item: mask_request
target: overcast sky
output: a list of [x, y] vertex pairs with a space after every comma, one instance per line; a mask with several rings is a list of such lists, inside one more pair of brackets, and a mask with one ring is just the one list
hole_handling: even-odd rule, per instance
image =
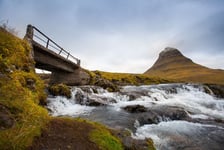
[[81, 63], [82, 67], [92, 70], [99, 70], [117, 72], [144, 73], [155, 62], [160, 52], [166, 47], [174, 47], [180, 50], [186, 56], [190, 58], [195, 62], [213, 68], [217, 68], [224, 69], [224, 0], [0, 0], [0, 20], [1, 24], [7, 21], [9, 26], [14, 27], [19, 31], [19, 36], [23, 37], [25, 33], [27, 24], [31, 24], [37, 27], [64, 48], [71, 52], [75, 56], [81, 59]]

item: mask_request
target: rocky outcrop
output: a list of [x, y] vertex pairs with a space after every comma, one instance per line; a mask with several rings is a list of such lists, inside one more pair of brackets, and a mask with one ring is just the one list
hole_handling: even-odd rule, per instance
[[210, 89], [205, 90], [207, 89], [204, 90], [209, 94], [212, 94], [219, 98], [224, 98], [224, 85], [220, 85], [210, 84], [206, 84], [206, 86]]

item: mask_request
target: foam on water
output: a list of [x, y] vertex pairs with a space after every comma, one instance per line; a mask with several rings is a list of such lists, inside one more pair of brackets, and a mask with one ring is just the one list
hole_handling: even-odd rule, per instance
[[95, 107], [84, 106], [86, 105], [81, 105], [74, 103], [75, 102], [64, 97], [58, 96], [53, 98], [48, 98], [48, 106], [47, 106], [51, 111], [51, 115], [56, 116], [77, 116], [90, 113], [94, 108]]
[[[88, 116], [96, 121], [100, 120], [103, 123], [114, 126], [119, 125], [133, 126], [133, 128], [137, 128], [133, 136], [136, 139], [152, 138], [158, 150], [187, 149], [203, 149], [208, 150], [214, 147], [217, 149], [224, 147], [223, 138], [224, 140], [224, 129], [219, 126], [182, 121], [172, 120], [172, 118], [165, 118], [168, 116], [155, 116], [159, 119], [158, 124], [140, 124], [139, 120], [134, 120], [137, 118], [131, 117], [136, 115], [126, 112], [121, 108], [132, 105], [141, 105], [151, 110], [158, 110], [161, 108], [165, 109], [170, 107], [175, 108], [179, 108], [185, 112], [194, 120], [202, 119], [205, 123], [207, 121], [220, 126], [215, 120], [224, 120], [224, 99], [219, 99], [204, 92], [203, 86], [197, 85], [174, 84], [168, 84], [164, 85], [140, 86], [126, 86], [122, 87], [121, 92], [108, 92], [108, 91], [98, 87], [93, 87], [87, 86], [85, 90], [79, 87], [72, 87], [72, 98], [68, 99], [60, 96], [48, 98], [48, 108], [50, 109], [53, 116], [59, 116], [64, 115], [76, 117], [81, 116]], [[78, 104], [75, 94], [81, 93], [81, 101], [85, 101], [83, 104], [90, 99], [95, 99], [99, 98], [101, 101], [105, 101], [106, 106], [101, 106], [95, 107]]]
[[[190, 85], [181, 85], [167, 84], [165, 85], [141, 86], [124, 86], [121, 90], [121, 92], [109, 92], [101, 88], [97, 87], [97, 93], [95, 93], [90, 89], [89, 93], [84, 92], [81, 88], [77, 87], [73, 87], [72, 95], [72, 100], [61, 97], [52, 98], [48, 98], [49, 103], [48, 107], [52, 112], [53, 115], [70, 115], [72, 116], [90, 112], [95, 107], [90, 107], [83, 105], [76, 104], [75, 94], [79, 91], [83, 94], [83, 101], [94, 96], [100, 97], [106, 99], [112, 99], [116, 101], [113, 103], [108, 101], [108, 105], [114, 106], [114, 110], [119, 111], [123, 107], [131, 105], [143, 105], [144, 107], [151, 108], [157, 106], [173, 106], [182, 108], [188, 113], [190, 117], [194, 118], [207, 119], [209, 118], [224, 119], [224, 100], [215, 98], [215, 97], [204, 92], [202, 87], [198, 86]], [[141, 95], [134, 100], [130, 100], [128, 93], [137, 93]], [[175, 92], [170, 92], [171, 89]]]
[[[195, 87], [191, 85], [183, 85], [183, 86], [175, 88], [176, 92], [177, 93], [172, 93], [166, 92], [166, 90], [162, 88], [156, 87], [147, 86], [133, 87], [127, 86], [129, 87], [124, 87], [123, 91], [132, 91], [135, 89], [136, 91], [143, 90], [147, 91], [148, 92], [148, 96], [142, 96], [139, 98], [135, 100], [131, 101], [125, 100], [127, 101], [120, 101], [119, 100], [117, 104], [113, 104], [117, 107], [124, 107], [130, 105], [138, 105], [136, 104], [143, 105], [149, 108], [153, 106], [152, 104], [155, 104], [163, 106], [175, 106], [183, 108], [192, 115], [189, 116], [195, 117], [206, 118], [204, 119], [211, 118], [224, 119], [224, 100], [222, 99], [218, 99], [213, 96], [206, 93], [199, 87]], [[170, 86], [168, 85], [163, 85], [163, 87]]]
[[[208, 125], [196, 123], [193, 123], [185, 121], [169, 121], [167, 122], [161, 122], [158, 124], [145, 125], [137, 128], [136, 132], [133, 136], [133, 138], [139, 139], [152, 138], [155, 145], [158, 150], [163, 149], [176, 149], [178, 145], [178, 144], [189, 145], [197, 143], [197, 146], [201, 147], [203, 150], [202, 146], [203, 145], [207, 145], [211, 144], [206, 142], [216, 143], [215, 139], [210, 138], [209, 135], [214, 134], [218, 137], [222, 138], [224, 133], [224, 128], [212, 125]], [[200, 143], [196, 142], [200, 141]]]

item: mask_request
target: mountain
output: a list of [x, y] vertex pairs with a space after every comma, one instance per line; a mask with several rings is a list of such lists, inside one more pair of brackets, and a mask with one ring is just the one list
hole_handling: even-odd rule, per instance
[[187, 82], [205, 83], [216, 84], [224, 84], [224, 70], [218, 69], [211, 69], [207, 67], [195, 63], [190, 59], [183, 55], [179, 50], [175, 48], [167, 47], [159, 54], [159, 57], [152, 67], [147, 70], [144, 74], [146, 74], [163, 78], [165, 77], [173, 80]]

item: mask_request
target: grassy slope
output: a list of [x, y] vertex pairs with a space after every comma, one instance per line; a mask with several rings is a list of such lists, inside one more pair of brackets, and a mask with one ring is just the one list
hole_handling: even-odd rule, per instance
[[[34, 63], [29, 56], [30, 54], [30, 46], [24, 41], [14, 36], [1, 28], [0, 29], [0, 106], [5, 108], [7, 111], [0, 115], [0, 149], [7, 150], [15, 149], [18, 150], [23, 150], [30, 146], [35, 150], [36, 138], [42, 139], [43, 131], [49, 132], [51, 131], [50, 124], [56, 120], [56, 122], [62, 125], [57, 130], [53, 130], [55, 135], [52, 139], [48, 138], [38, 144], [42, 146], [44, 142], [48, 142], [51, 146], [55, 140], [61, 142], [61, 138], [65, 138], [65, 142], [70, 136], [72, 140], [71, 142], [75, 145], [83, 140], [91, 141], [89, 147], [89, 149], [94, 142], [98, 149], [107, 149], [109, 150], [114, 148], [119, 149], [123, 149], [121, 142], [118, 138], [111, 134], [110, 130], [100, 124], [80, 119], [67, 119], [51, 118], [48, 114], [46, 110], [38, 104], [45, 100], [44, 87], [44, 83], [34, 71]], [[68, 129], [64, 127], [73, 124], [78, 125], [72, 128], [73, 132], [69, 132], [62, 137], [57, 135], [59, 130], [63, 132]], [[14, 120], [13, 126], [2, 128], [5, 117]], [[89, 133], [85, 140], [82, 136], [88, 125], [92, 129]], [[78, 141], [74, 141], [76, 135], [75, 133], [79, 134]], [[154, 148], [152, 143], [148, 143], [150, 147]], [[59, 143], [60, 145], [64, 145], [64, 143]]]
[[[174, 82], [171, 80], [169, 80], [165, 78], [161, 78], [153, 76], [146, 75], [142, 74], [138, 74], [122, 73], [102, 72], [104, 71], [93, 71], [91, 72], [90, 73], [92, 78], [94, 79], [97, 75], [100, 76], [100, 77], [108, 80], [115, 84], [120, 85], [145, 85], [154, 84], [165, 83]], [[92, 82], [94, 83], [94, 81]]]
[[165, 77], [170, 79], [173, 80], [185, 82], [203, 83], [218, 84], [224, 84], [224, 70], [212, 69], [202, 66], [193, 62], [192, 61], [182, 57], [177, 57], [173, 58], [169, 58], [168, 60], [164, 60], [160, 61], [159, 65], [155, 65], [144, 73], [153, 76], [161, 77], [161, 78]]
[[30, 48], [28, 44], [24, 41], [16, 37], [11, 34], [0, 28], [0, 92], [0, 104], [9, 110], [9, 112], [7, 115], [15, 121], [14, 125], [11, 128], [0, 130], [0, 145], [1, 149], [24, 149], [26, 146], [31, 144], [33, 137], [39, 135], [41, 127], [47, 123], [49, 117], [46, 110], [38, 105], [39, 101], [44, 99], [45, 97], [43, 90], [44, 87], [42, 82], [39, 78], [34, 72], [33, 67], [33, 62], [29, 56], [30, 52]]

